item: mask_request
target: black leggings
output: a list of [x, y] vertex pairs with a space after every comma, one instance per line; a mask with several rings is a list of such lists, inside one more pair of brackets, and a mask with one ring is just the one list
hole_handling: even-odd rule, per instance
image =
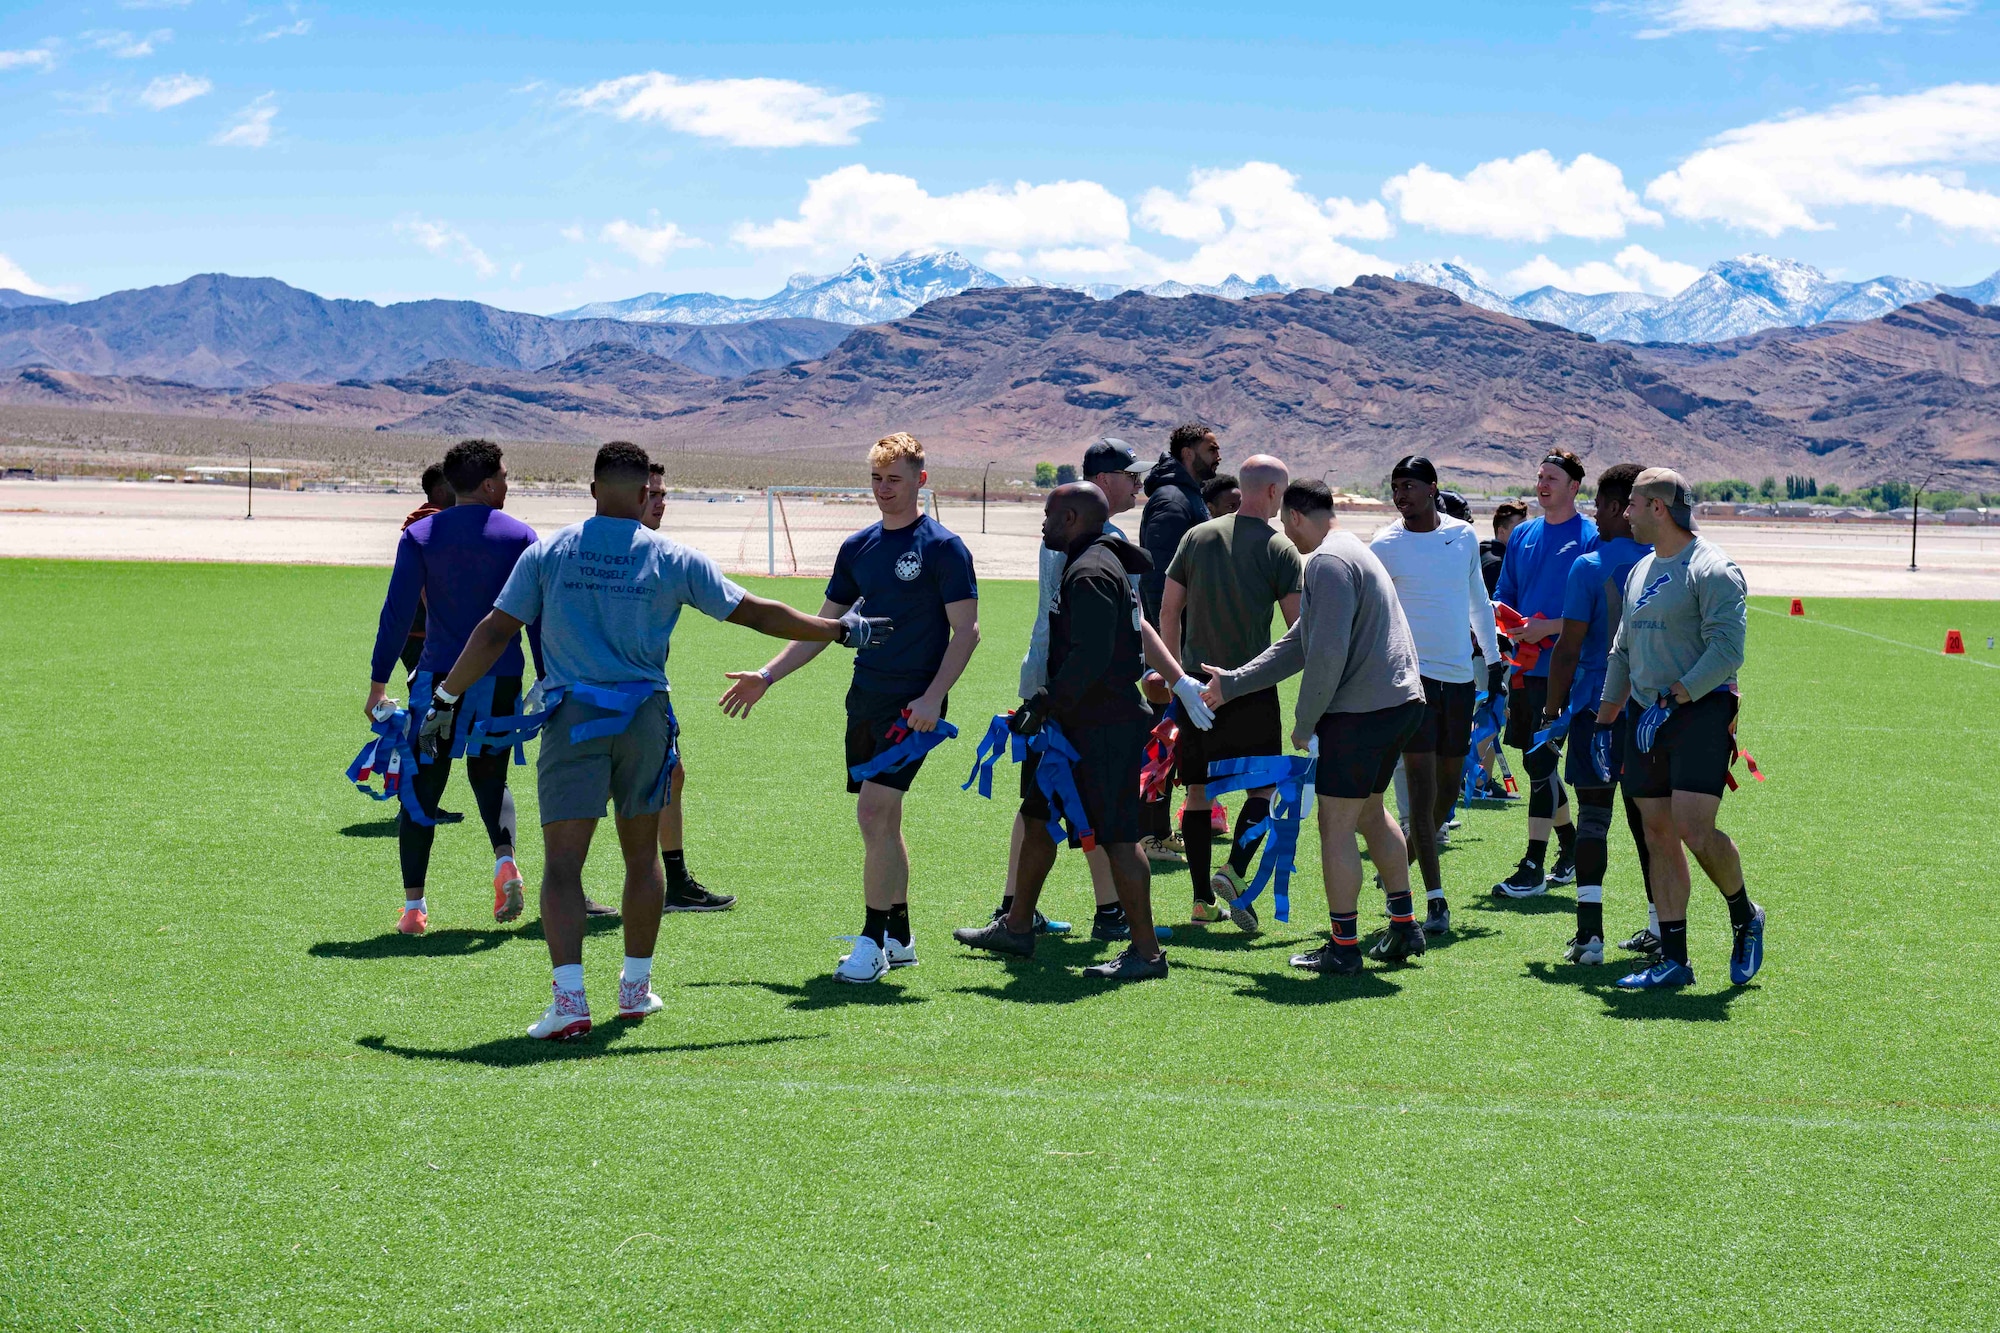
[[[493, 849], [512, 848], [515, 838], [513, 805], [505, 784], [511, 751], [466, 757], [463, 764]], [[399, 853], [405, 888], [411, 897], [419, 896], [425, 885], [436, 827], [417, 823], [399, 805], [398, 824]], [[433, 762], [419, 765], [413, 787], [423, 809], [434, 817], [454, 763], [448, 755], [442, 755]]]

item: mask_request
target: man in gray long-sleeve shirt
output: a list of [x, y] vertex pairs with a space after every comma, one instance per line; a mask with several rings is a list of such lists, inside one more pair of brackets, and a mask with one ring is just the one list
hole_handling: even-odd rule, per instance
[[1692, 883], [1683, 848], [1692, 851], [1729, 906], [1733, 931], [1731, 978], [1736, 985], [1747, 983], [1762, 966], [1764, 911], [1747, 896], [1738, 848], [1715, 824], [1735, 749], [1736, 673], [1744, 660], [1747, 623], [1745, 579], [1720, 549], [1693, 533], [1692, 490], [1676, 472], [1657, 467], [1641, 473], [1633, 485], [1630, 515], [1635, 538], [1655, 547], [1633, 567], [1626, 583], [1623, 612], [1610, 652], [1597, 723], [1608, 755], [1609, 725], [1626, 711], [1623, 784], [1642, 816], [1660, 925], [1661, 961], [1617, 981], [1626, 989], [1673, 989], [1695, 981], [1687, 956], [1687, 910]]
[[1302, 751], [1317, 741], [1316, 789], [1322, 860], [1331, 920], [1331, 944], [1293, 958], [1292, 964], [1307, 970], [1353, 976], [1362, 969], [1357, 923], [1362, 870], [1354, 839], [1358, 831], [1366, 841], [1388, 896], [1391, 925], [1368, 952], [1379, 961], [1395, 961], [1425, 952], [1425, 936], [1414, 916], [1405, 840], [1382, 803], [1404, 745], [1422, 722], [1424, 702], [1417, 651], [1392, 580], [1378, 558], [1357, 538], [1334, 529], [1331, 492], [1320, 480], [1292, 481], [1283, 499], [1283, 531], [1307, 555], [1298, 619], [1281, 639], [1248, 664], [1232, 672], [1202, 663], [1212, 682], [1203, 695], [1213, 707], [1303, 673], [1291, 743]]

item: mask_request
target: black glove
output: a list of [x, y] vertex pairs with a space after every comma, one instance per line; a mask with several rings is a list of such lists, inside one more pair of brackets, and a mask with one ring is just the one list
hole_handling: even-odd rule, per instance
[[423, 757], [435, 760], [441, 754], [450, 755], [455, 731], [456, 712], [463, 698], [445, 704], [434, 696], [420, 727], [416, 748]]
[[893, 619], [886, 617], [867, 617], [861, 614], [862, 602], [858, 601], [839, 618], [840, 636], [835, 642], [858, 651], [887, 638], [894, 631]]
[[1045, 690], [1024, 701], [1020, 707], [1009, 715], [1008, 727], [1011, 732], [1024, 736], [1033, 736], [1039, 733], [1046, 722], [1050, 703], [1048, 694]]
[[1506, 662], [1496, 662], [1489, 665], [1487, 677], [1487, 693], [1492, 696], [1498, 697], [1503, 692], [1506, 669]]

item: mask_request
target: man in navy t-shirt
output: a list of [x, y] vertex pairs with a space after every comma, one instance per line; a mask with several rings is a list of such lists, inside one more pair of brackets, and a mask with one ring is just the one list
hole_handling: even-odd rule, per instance
[[[897, 433], [876, 442], [869, 454], [871, 485], [882, 519], [847, 538], [839, 551], [821, 614], [835, 617], [854, 607], [894, 621], [895, 634], [858, 652], [846, 704], [845, 763], [850, 770], [892, 747], [907, 731], [931, 732], [945, 715], [950, 687], [958, 680], [978, 642], [977, 589], [972, 559], [961, 541], [918, 507], [926, 475], [922, 445], [908, 433]], [[865, 928], [833, 973], [839, 981], [866, 983], [878, 980], [888, 969], [916, 964], [908, 913], [909, 856], [901, 834], [903, 796], [923, 764], [920, 760], [847, 786], [858, 799], [858, 818], [864, 841]], [[824, 644], [793, 643], [758, 671], [728, 673], [733, 683], [720, 702], [730, 716], [746, 716], [774, 683], [811, 661]]]
[[[1549, 884], [1568, 884], [1574, 877], [1575, 833], [1566, 796], [1557, 774], [1560, 751], [1557, 745], [1534, 746], [1533, 737], [1542, 726], [1554, 640], [1562, 628], [1563, 608], [1570, 566], [1597, 546], [1597, 525], [1579, 513], [1575, 503], [1585, 471], [1580, 459], [1567, 449], [1551, 449], [1537, 470], [1537, 498], [1543, 514], [1518, 526], [1509, 538], [1494, 596], [1528, 621], [1514, 635], [1517, 658], [1531, 652], [1536, 660], [1515, 674], [1510, 687], [1504, 743], [1524, 752], [1524, 766], [1530, 778], [1528, 849], [1512, 876], [1494, 886], [1494, 895], [1517, 898], [1542, 895]], [[1553, 871], [1544, 873], [1547, 843], [1553, 827], [1561, 847]]]

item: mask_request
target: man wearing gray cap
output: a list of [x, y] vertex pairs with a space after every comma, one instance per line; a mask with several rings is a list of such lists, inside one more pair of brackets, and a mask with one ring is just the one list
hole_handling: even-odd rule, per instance
[[[1671, 469], [1649, 468], [1633, 482], [1630, 515], [1634, 538], [1655, 548], [1634, 566], [1625, 585], [1623, 614], [1612, 645], [1597, 723], [1603, 729], [1625, 712], [1623, 785], [1642, 815], [1660, 924], [1661, 961], [1617, 981], [1625, 989], [1673, 989], [1694, 983], [1688, 959], [1686, 917], [1692, 882], [1684, 851], [1692, 851], [1729, 906], [1734, 938], [1730, 969], [1732, 983], [1745, 985], [1761, 968], [1765, 914], [1747, 895], [1738, 848], [1715, 824], [1735, 748], [1736, 674], [1744, 659], [1747, 619], [1745, 579], [1720, 548], [1694, 533], [1692, 489]], [[1599, 732], [1608, 759], [1610, 733]]]

